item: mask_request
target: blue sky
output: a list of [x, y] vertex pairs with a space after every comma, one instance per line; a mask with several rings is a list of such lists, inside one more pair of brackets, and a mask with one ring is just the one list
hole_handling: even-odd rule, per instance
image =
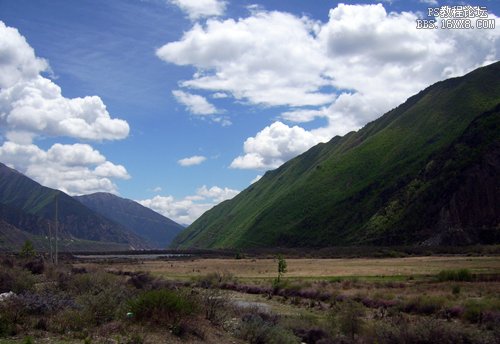
[[0, 0], [0, 160], [45, 185], [76, 194], [106, 191], [136, 200], [181, 223], [188, 224], [212, 206], [237, 194], [267, 170], [272, 169], [316, 144], [357, 129], [436, 81], [463, 74], [475, 68], [498, 60], [500, 55], [499, 6], [495, 1], [466, 2], [470, 5], [487, 7], [489, 19], [496, 23], [495, 29], [418, 30], [415, 20], [425, 18], [428, 7], [457, 6], [464, 2], [434, 1], [322, 1], [114, 0], [50, 1]]

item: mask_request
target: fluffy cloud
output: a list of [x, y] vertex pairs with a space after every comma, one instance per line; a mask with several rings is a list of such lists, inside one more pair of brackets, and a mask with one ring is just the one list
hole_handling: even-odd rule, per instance
[[117, 188], [110, 178], [125, 179], [131, 178], [122, 165], [116, 165], [110, 162], [99, 152], [86, 144], [75, 144], [69, 145], [55, 144], [46, 151], [33, 144], [23, 144], [7, 141], [0, 148], [0, 161], [19, 170], [43, 185], [61, 190], [72, 195], [86, 194], [101, 191], [117, 193]]
[[33, 49], [20, 34], [17, 29], [8, 27], [0, 20], [0, 37], [3, 37], [0, 41], [0, 88], [2, 89], [11, 87], [19, 82], [26, 81], [36, 78], [40, 73], [49, 69], [49, 66], [46, 60], [36, 57]]
[[249, 17], [237, 20], [230, 19], [222, 21], [210, 19], [204, 27], [197, 23], [179, 41], [169, 43], [157, 50], [157, 56], [166, 61], [180, 65], [192, 65], [198, 68], [192, 80], [184, 81], [181, 85], [190, 87], [227, 93], [238, 99], [246, 100], [253, 104], [274, 105], [315, 105], [328, 103], [333, 99], [332, 95], [320, 93], [319, 89], [330, 83], [323, 75], [326, 65], [320, 47], [311, 32], [317, 30], [317, 24], [306, 18], [298, 18], [290, 14], [278, 12], [258, 12]]
[[220, 16], [224, 14], [226, 6], [226, 2], [218, 0], [170, 0], [171, 3], [177, 6], [188, 15], [191, 20], [197, 20], [201, 18], [216, 16]]
[[197, 190], [197, 195], [198, 195], [202, 197], [211, 199], [216, 202], [219, 203], [223, 201], [224, 200], [230, 199], [237, 195], [239, 191], [225, 187], [226, 188], [221, 188], [217, 186], [214, 186], [210, 188], [207, 188], [204, 184], [202, 187]]
[[178, 163], [179, 165], [184, 167], [189, 166], [198, 165], [202, 163], [206, 160], [206, 157], [202, 156], [194, 156], [186, 158], [185, 158], [178, 160]]
[[[313, 142], [326, 141], [335, 135], [341, 135], [358, 128], [406, 100], [410, 96], [438, 80], [461, 75], [478, 67], [498, 60], [500, 52], [500, 30], [416, 30], [418, 14], [410, 12], [387, 12], [383, 5], [339, 5], [329, 11], [329, 19], [324, 23], [282, 12], [269, 12], [254, 7], [247, 18], [221, 20], [211, 19], [204, 25], [196, 24], [177, 41], [166, 44], [156, 51], [160, 58], [171, 63], [194, 66], [198, 69], [191, 79], [182, 82], [180, 86], [220, 92], [253, 105], [290, 106], [289, 110], [281, 114], [281, 119], [295, 123], [310, 122], [318, 117], [326, 118], [328, 125], [307, 131], [275, 122], [244, 142], [244, 154], [233, 161], [232, 168], [272, 168], [310, 147]], [[291, 132], [299, 133], [294, 137], [293, 148], [283, 148]], [[497, 17], [490, 13], [489, 18], [500, 24]], [[271, 136], [270, 127], [279, 128]]]
[[5, 139], [0, 148], [0, 160], [46, 186], [59, 189], [71, 194], [80, 194], [101, 191], [117, 193], [117, 188], [112, 179], [126, 179], [130, 178], [125, 168], [108, 161], [102, 154], [87, 144], [55, 144], [47, 150], [43, 150], [32, 142], [39, 136], [65, 136], [75, 139], [98, 140], [113, 140], [125, 138], [129, 132], [129, 125], [125, 120], [111, 118], [102, 100], [97, 96], [70, 99], [63, 96], [60, 87], [42, 75], [43, 72], [50, 72], [50, 68], [46, 60], [36, 57], [35, 52], [18, 30], [7, 26], [0, 20], [0, 132]]
[[188, 196], [180, 200], [175, 199], [173, 196], [162, 196], [158, 195], [150, 199], [137, 201], [142, 205], [150, 208], [179, 223], [186, 224], [190, 224], [193, 222], [205, 212], [224, 200], [229, 199], [237, 195], [239, 191], [232, 189], [226, 187], [222, 188], [215, 186], [209, 188], [204, 185], [198, 189], [195, 195]]
[[129, 132], [129, 127], [126, 121], [119, 119], [112, 119], [101, 99], [96, 96], [92, 96], [81, 98], [66, 98], [62, 96], [60, 87], [39, 73], [49, 70], [48, 63], [44, 60], [36, 57], [34, 51], [28, 44], [25, 39], [16, 29], [8, 27], [0, 21], [0, 124], [6, 129], [8, 138], [22, 138], [24, 142], [37, 135], [62, 136], [67, 136], [80, 139], [99, 140], [112, 140], [125, 138]]
[[280, 122], [275, 122], [261, 131], [254, 137], [249, 137], [244, 144], [244, 149], [245, 155], [240, 156], [233, 160], [230, 166], [231, 168], [250, 169], [272, 169], [278, 167], [289, 159], [303, 152], [319, 142], [318, 137], [298, 126], [290, 127]]
[[198, 95], [191, 94], [180, 90], [173, 90], [172, 93], [178, 102], [186, 106], [187, 110], [191, 113], [197, 115], [209, 115], [217, 113], [217, 110], [213, 104], [209, 103], [205, 97]]

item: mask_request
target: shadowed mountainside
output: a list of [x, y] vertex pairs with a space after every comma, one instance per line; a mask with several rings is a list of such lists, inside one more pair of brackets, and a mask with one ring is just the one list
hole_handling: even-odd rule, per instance
[[55, 229], [55, 200], [57, 195], [58, 211], [58, 219], [59, 237], [68, 244], [67, 248], [71, 250], [71, 242], [77, 242], [79, 247], [83, 244], [82, 249], [92, 249], [94, 241], [101, 248], [106, 248], [101, 243], [109, 243], [109, 248], [136, 249], [143, 249], [151, 247], [143, 239], [122, 226], [96, 213], [68, 195], [60, 191], [45, 187], [27, 177], [19, 172], [0, 163], [0, 219], [18, 229], [42, 238], [49, 234], [49, 229]]
[[155, 248], [166, 248], [172, 240], [184, 227], [168, 218], [161, 215], [150, 209], [143, 206], [138, 203], [131, 200], [122, 198], [112, 194], [106, 193], [95, 193], [90, 195], [76, 196], [75, 198], [84, 205], [105, 217], [129, 229], [139, 236], [147, 240], [150, 245]]

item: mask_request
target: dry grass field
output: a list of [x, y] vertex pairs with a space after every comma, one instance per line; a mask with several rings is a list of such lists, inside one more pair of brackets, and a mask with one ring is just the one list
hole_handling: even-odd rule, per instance
[[479, 344], [500, 343], [500, 256], [446, 256], [442, 255], [399, 258], [308, 259], [285, 258], [288, 267], [283, 279], [278, 280], [278, 259], [240, 259], [190, 258], [163, 260], [127, 260], [110, 256], [91, 261], [68, 259], [55, 266], [35, 257], [29, 258], [4, 257], [0, 262], [0, 292], [14, 291], [14, 295], [0, 303], [0, 343], [13, 344], [42, 343], [107, 343], [111, 344], [196, 343], [263, 343], [306, 344], [425, 343], [462, 343]]
[[[287, 259], [287, 278], [322, 278], [344, 276], [405, 276], [434, 275], [443, 270], [468, 269], [473, 273], [500, 273], [500, 257], [490, 256], [469, 257], [459, 256], [424, 256], [422, 257], [392, 258], [375, 259], [371, 258], [336, 259]], [[273, 259], [198, 259], [194, 258], [182, 260], [155, 260], [130, 263], [123, 262], [109, 263], [104, 263], [109, 269], [128, 271], [145, 271], [164, 278], [173, 279], [197, 277], [216, 272], [222, 273], [226, 272], [238, 278], [245, 279], [274, 278], [277, 274], [277, 261]], [[80, 263], [79, 266], [90, 267], [96, 263]]]

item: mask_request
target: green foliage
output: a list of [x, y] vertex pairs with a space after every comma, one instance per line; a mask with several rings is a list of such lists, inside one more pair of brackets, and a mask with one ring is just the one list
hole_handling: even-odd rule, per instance
[[10, 268], [6, 267], [2, 267], [0, 270], [0, 293], [8, 292], [12, 291], [16, 293], [21, 293], [25, 291], [29, 291], [34, 288], [35, 280], [34, 276], [28, 271], [17, 267]]
[[238, 336], [251, 344], [287, 344], [300, 343], [299, 339], [289, 330], [262, 315], [253, 313], [245, 315], [241, 322], [237, 332]]
[[278, 260], [278, 271], [277, 282], [279, 283], [281, 280], [285, 272], [286, 274], [287, 270], [287, 264], [285, 259], [283, 255], [279, 254], [277, 258]]
[[441, 270], [437, 276], [437, 278], [440, 282], [449, 281], [464, 281], [469, 282], [473, 280], [473, 276], [469, 269], [461, 269], [457, 270]]
[[31, 258], [36, 256], [36, 252], [34, 248], [33, 244], [30, 240], [26, 240], [20, 251], [20, 256], [24, 258]]
[[195, 313], [197, 309], [196, 305], [196, 301], [192, 296], [190, 297], [180, 292], [166, 289], [159, 290], [153, 290], [144, 292], [130, 301], [128, 305], [130, 310], [138, 320], [144, 321], [148, 321], [161, 324], [178, 324], [181, 319]]
[[63, 334], [67, 332], [80, 332], [87, 328], [91, 327], [94, 321], [78, 309], [71, 308], [67, 308], [59, 312], [50, 318], [52, 319], [48, 324], [48, 330], [52, 332], [57, 333]]
[[[223, 202], [206, 213], [175, 238], [173, 247], [203, 247], [302, 246], [321, 246], [363, 244], [410, 244], [427, 239], [429, 234], [422, 232], [422, 227], [433, 228], [440, 210], [461, 184], [466, 168], [475, 165], [488, 150], [498, 133], [498, 112], [484, 113], [500, 103], [500, 62], [477, 70], [463, 77], [438, 83], [412, 97], [406, 102], [358, 131], [316, 146], [273, 171], [269, 171], [258, 181], [231, 200]], [[446, 240], [459, 240], [451, 237]]]
[[32, 337], [30, 336], [26, 337], [25, 337], [22, 342], [22, 344], [34, 344], [34, 341]]
[[496, 323], [496, 325], [500, 325], [500, 300], [497, 298], [483, 298], [481, 299], [471, 299], [467, 301], [464, 305], [465, 309], [463, 314], [463, 318], [468, 321], [472, 323], [476, 323], [480, 324], [487, 323]]
[[364, 326], [364, 322], [363, 318], [365, 314], [365, 308], [360, 304], [356, 302], [350, 300], [341, 304], [337, 309], [336, 318], [338, 322], [338, 326], [341, 332], [349, 336], [353, 339], [362, 332]]

